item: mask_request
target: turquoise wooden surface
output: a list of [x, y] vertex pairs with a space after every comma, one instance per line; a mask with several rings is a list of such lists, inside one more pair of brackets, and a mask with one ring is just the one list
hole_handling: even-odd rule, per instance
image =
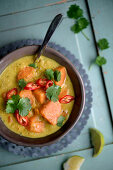
[[[103, 151], [100, 156], [96, 158], [92, 158], [92, 156], [93, 150], [91, 149], [84, 150], [82, 151], [74, 152], [66, 154], [64, 154], [56, 156], [43, 159], [35, 160], [31, 161], [27, 161], [23, 163], [11, 165], [9, 166], [5, 166], [0, 169], [3, 170], [17, 170], [24, 169], [26, 166], [27, 170], [31, 170], [31, 169], [35, 170], [39, 169], [37, 170], [61, 170], [63, 162], [65, 162], [68, 158], [72, 156], [77, 155], [81, 156], [85, 158], [85, 162], [83, 164], [81, 168], [81, 170], [112, 170], [113, 168], [112, 160], [113, 150], [113, 145], [109, 145], [104, 147]], [[107, 158], [108, 156], [108, 160]]]
[[[89, 76], [91, 82], [93, 93], [93, 105], [92, 112], [87, 124], [79, 137], [74, 141], [66, 148], [61, 151], [51, 155], [51, 157], [49, 158], [32, 161], [33, 159], [29, 157], [16, 156], [0, 148], [0, 165], [1, 169], [20, 169], [25, 167], [30, 168], [27, 170], [35, 169], [44, 170], [48, 169], [61, 170], [61, 164], [65, 159], [71, 155], [78, 154], [87, 158], [86, 162], [81, 169], [87, 170], [92, 169], [106, 169], [111, 170], [111, 159], [107, 159], [108, 155], [112, 157], [112, 152], [113, 148], [112, 143], [113, 142], [112, 125], [110, 117], [109, 107], [108, 105], [102, 78], [102, 74], [100, 70], [101, 69], [94, 65], [90, 71], [88, 69], [90, 63], [96, 56], [96, 51], [92, 32], [92, 28], [90, 26], [84, 31], [90, 39], [90, 41], [86, 40], [81, 33], [76, 35], [75, 35], [70, 31], [70, 27], [73, 23], [73, 20], [67, 18], [66, 12], [71, 4], [77, 3], [84, 11], [86, 17], [89, 18], [88, 14], [86, 4], [84, 0], [75, 1], [68, 1], [68, 2], [52, 0], [43, 1], [39, 0], [26, 0], [20, 1], [14, 0], [10, 1], [6, 0], [4, 1], [0, 1], [0, 47], [8, 43], [23, 39], [34, 38], [43, 38], [53, 16], [60, 12], [64, 14], [64, 19], [63, 21], [56, 31], [51, 40], [52, 41], [65, 47], [69, 50], [80, 60], [87, 72]], [[107, 32], [108, 28], [102, 29], [104, 25], [107, 21], [108, 16], [113, 14], [112, 9], [112, 0], [108, 3], [110, 9], [110, 15], [106, 7], [106, 1], [100, 0], [97, 7], [95, 1], [90, 0], [89, 5], [91, 12], [91, 16], [96, 18], [92, 19], [94, 25], [95, 33], [97, 40], [102, 37], [109, 37], [111, 49], [106, 51], [105, 55], [109, 57], [109, 60], [107, 65], [103, 67], [103, 75], [104, 75], [111, 109], [113, 112], [112, 105], [112, 95], [110, 89], [112, 90], [112, 85], [113, 79], [111, 74], [112, 68], [112, 29], [112, 25], [110, 24], [109, 32]], [[95, 127], [100, 130], [101, 130], [104, 135], [107, 146], [104, 148], [104, 152], [96, 159], [91, 157], [92, 150], [88, 149], [90, 148], [89, 129], [91, 127]], [[103, 160], [107, 160], [103, 164], [99, 163]], [[98, 9], [101, 9], [101, 13], [98, 14]], [[110, 73], [106, 75], [104, 73], [106, 71]], [[106, 19], [102, 22], [103, 17]], [[100, 4], [105, 4], [104, 7]], [[58, 154], [65, 154], [63, 156]], [[52, 162], [50, 165], [50, 160]], [[112, 21], [112, 18], [109, 20]], [[106, 52], [109, 51], [109, 53]]]
[[61, 3], [61, 4], [66, 2], [67, 1], [74, 1], [72, 0], [46, 0], [48, 1], [44, 0], [43, 1], [41, 0], [31, 0], [33, 1], [23, 0], [22, 1], [12, 0], [11, 2], [7, 0], [0, 0], [0, 16], [8, 15], [12, 15], [16, 13], [20, 13], [24, 11], [34, 10], [35, 9], [42, 8], [48, 6], [56, 5]]
[[[97, 4], [92, 1], [94, 0], [89, 0], [89, 4], [91, 15], [93, 18], [92, 20], [95, 31], [95, 34], [97, 41], [102, 37], [103, 37], [107, 38], [110, 44], [110, 48], [109, 49], [102, 52], [102, 55], [106, 57], [107, 60], [107, 64], [103, 66], [102, 70], [103, 72], [104, 77], [107, 90], [108, 98], [109, 98], [109, 102], [111, 110], [112, 116], [113, 118], [113, 92], [112, 94], [113, 88], [113, 78], [112, 74], [113, 70], [112, 64], [113, 62], [113, 52], [112, 54], [113, 48], [113, 31], [112, 33], [113, 27], [113, 21], [112, 23], [113, 17], [113, 1], [110, 1], [102, 0], [98, 2], [98, 6], [95, 5]], [[99, 22], [103, 19], [101, 18], [104, 18], [103, 22]], [[103, 6], [103, 2], [104, 4], [104, 9]]]

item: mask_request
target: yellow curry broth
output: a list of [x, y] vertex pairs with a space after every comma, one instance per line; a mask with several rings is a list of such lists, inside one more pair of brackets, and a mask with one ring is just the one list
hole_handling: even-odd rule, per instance
[[[43, 119], [43, 121], [45, 121], [45, 129], [44, 131], [40, 133], [36, 133], [28, 131], [25, 127], [20, 125], [15, 118], [13, 114], [9, 114], [5, 112], [5, 103], [2, 97], [3, 92], [6, 92], [11, 89], [15, 87], [16, 88], [19, 90], [17, 80], [17, 75], [20, 69], [24, 68], [25, 67], [34, 62], [34, 56], [26, 56], [22, 58], [17, 60], [9, 65], [2, 73], [0, 76], [0, 116], [2, 120], [7, 127], [14, 132], [23, 136], [34, 138], [37, 138], [46, 136], [55, 132], [60, 128], [56, 125], [54, 126], [48, 123], [47, 121]], [[47, 69], [53, 69], [59, 66], [59, 64], [55, 61], [44, 56], [41, 56], [39, 60], [37, 62], [38, 67], [36, 70], [36, 74], [34, 78], [33, 77], [33, 81], [44, 76], [44, 71]], [[67, 87], [70, 95], [74, 96], [74, 92], [72, 84], [68, 75], [67, 75], [65, 83], [63, 87], [63, 88]], [[73, 106], [73, 101], [68, 104], [62, 104], [62, 110], [68, 112], [68, 118]], [[9, 121], [9, 117], [10, 119], [12, 121]]]

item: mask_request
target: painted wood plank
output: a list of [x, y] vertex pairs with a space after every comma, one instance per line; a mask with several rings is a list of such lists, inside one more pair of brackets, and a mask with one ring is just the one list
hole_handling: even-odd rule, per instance
[[68, 1], [71, 1], [69, 0], [46, 0], [48, 1], [44, 0], [24, 0], [20, 1], [14, 0], [8, 1], [10, 0], [0, 0], [0, 16], [7, 15], [11, 15], [15, 13], [21, 12], [34, 9], [39, 8], [45, 7], [48, 6], [56, 5], [64, 3]]
[[64, 154], [57, 156], [44, 159], [41, 159], [27, 162], [14, 165], [2, 167], [0, 169], [3, 170], [18, 170], [26, 168], [28, 170], [49, 170], [61, 170], [62, 168], [63, 163], [70, 157], [76, 155], [77, 155], [81, 156], [85, 158], [85, 162], [83, 164], [81, 168], [81, 170], [101, 170], [99, 169], [106, 170], [112, 170], [112, 161], [113, 149], [113, 145], [107, 145], [109, 146], [105, 146], [102, 152], [97, 158], [93, 158], [92, 155], [93, 152], [92, 149], [90, 149], [82, 151], [76, 152], [65, 154]]
[[[59, 151], [56, 153], [51, 154], [50, 156], [52, 156], [65, 153], [67, 152], [71, 152], [79, 150], [82, 150], [84, 146], [84, 148], [89, 148], [90, 144], [89, 134], [88, 133], [84, 133], [82, 132], [80, 136], [74, 141], [73, 140], [72, 144], [69, 144], [68, 147], [65, 148], [61, 151]], [[2, 148], [0, 148], [0, 169], [3, 165], [4, 166], [8, 165], [6, 166], [16, 163], [20, 163], [33, 160], [37, 158], [25, 157], [21, 155], [15, 155], [12, 153], [7, 151]], [[7, 159], [2, 159], [3, 157]], [[47, 157], [49, 156], [44, 156]]]
[[7, 151], [0, 147], [0, 169], [1, 167], [2, 166], [6, 166], [14, 163], [18, 163], [22, 162], [21, 163], [26, 161], [30, 161], [33, 159], [31, 157], [27, 157], [16, 155], [15, 155], [12, 153]]
[[[96, 0], [95, 3], [93, 0], [89, 0], [89, 5], [92, 18], [93, 26], [94, 26], [96, 39], [97, 41], [101, 38], [107, 38], [110, 44], [110, 48], [102, 52], [102, 55], [106, 57], [107, 61], [107, 64], [102, 67], [102, 69], [104, 77], [107, 90], [110, 106], [112, 114], [112, 119], [113, 117], [113, 78], [112, 74], [113, 70], [113, 21], [112, 23], [113, 19], [113, 1], [111, 0], [108, 1], [104, 0], [99, 0], [101, 1]], [[99, 3], [98, 4], [98, 5], [95, 4]]]
[[37, 25], [37, 24], [49, 21], [51, 21], [54, 17], [56, 15], [59, 13], [62, 13], [64, 18], [65, 17], [67, 16], [67, 11], [70, 5], [74, 3], [72, 2], [67, 2], [69, 3], [64, 3], [60, 5], [49, 6], [45, 8], [43, 8], [35, 9], [31, 11], [31, 10], [26, 12], [26, 11], [21, 13], [17, 13], [13, 15], [9, 15], [1, 17], [0, 18], [0, 30], [1, 32], [4, 31], [16, 28], [24, 27], [32, 25]]

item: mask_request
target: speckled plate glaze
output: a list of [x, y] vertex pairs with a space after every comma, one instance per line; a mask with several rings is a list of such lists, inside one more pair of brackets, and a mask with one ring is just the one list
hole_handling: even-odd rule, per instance
[[[85, 105], [83, 113], [81, 117], [77, 123], [71, 131], [65, 136], [60, 140], [53, 144], [47, 146], [41, 147], [30, 147], [20, 146], [16, 144], [10, 142], [0, 136], [0, 146], [9, 151], [14, 153], [15, 154], [27, 156], [36, 157], [41, 157], [50, 155], [60, 150], [60, 151], [69, 144], [75, 139], [76, 139], [78, 135], [79, 135], [86, 124], [89, 117], [90, 111], [91, 113], [92, 99], [92, 92], [90, 82], [88, 79], [88, 76], [83, 68], [83, 65], [78, 61], [80, 60], [76, 59], [74, 55], [73, 55], [63, 47], [60, 46], [50, 42], [50, 43], [47, 44], [52, 48], [58, 51], [68, 58], [75, 66], [80, 74], [84, 83], [85, 90], [85, 94], [86, 98], [85, 101]], [[5, 46], [0, 49], [0, 58], [1, 58], [11, 52], [21, 47], [23, 47], [29, 45], [36, 45], [41, 44], [42, 40], [32, 40], [28, 39], [30, 40], [24, 40], [15, 42]]]

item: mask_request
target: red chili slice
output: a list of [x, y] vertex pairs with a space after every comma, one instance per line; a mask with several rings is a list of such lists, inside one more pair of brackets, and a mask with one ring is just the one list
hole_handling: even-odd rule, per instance
[[36, 83], [37, 84], [42, 87], [45, 87], [48, 81], [49, 80], [45, 78], [41, 78], [37, 80]]
[[10, 90], [6, 93], [6, 100], [11, 99], [12, 96], [17, 94], [18, 93], [17, 88], [14, 88]]
[[23, 126], [27, 126], [28, 124], [28, 117], [27, 116], [23, 116], [19, 115], [19, 111], [17, 110], [16, 109], [15, 114], [16, 118], [19, 124]]
[[49, 80], [46, 84], [46, 89], [51, 86], [53, 85], [53, 81]]
[[26, 90], [35, 90], [39, 88], [40, 88], [40, 86], [32, 82], [28, 83], [24, 88]]
[[65, 104], [70, 103], [73, 99], [74, 101], [75, 97], [70, 95], [67, 95], [65, 96], [60, 99], [59, 100], [60, 103]]

